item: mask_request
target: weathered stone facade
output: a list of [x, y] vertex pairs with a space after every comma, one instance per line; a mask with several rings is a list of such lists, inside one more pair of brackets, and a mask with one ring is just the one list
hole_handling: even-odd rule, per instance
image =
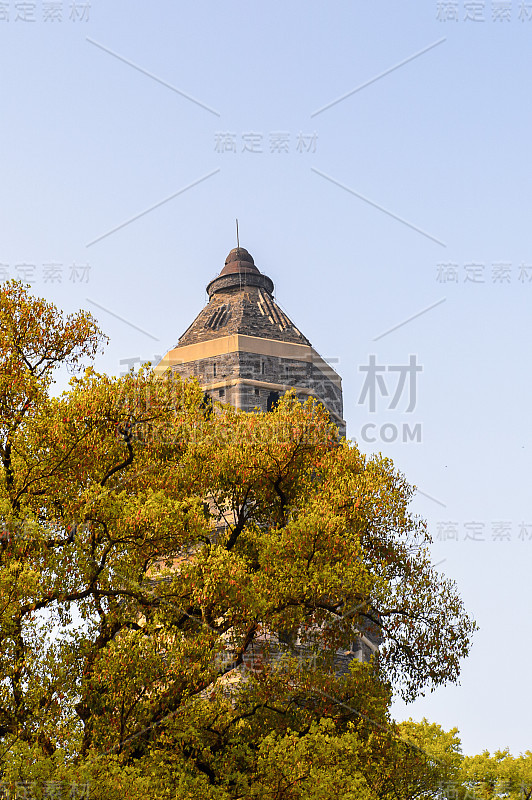
[[268, 402], [273, 392], [279, 397], [291, 388], [295, 389], [297, 395], [302, 402], [310, 396], [318, 398], [330, 412], [333, 421], [342, 428], [342, 401], [341, 388], [310, 361], [297, 360], [237, 350], [230, 352], [172, 365], [171, 369], [183, 377], [195, 377], [212, 398], [231, 404], [245, 411], [261, 410], [269, 411]]
[[[299, 344], [311, 345], [306, 338], [293, 324], [275, 302], [270, 294], [260, 287], [251, 287], [246, 285], [241, 288], [229, 285], [226, 289], [220, 289], [212, 295], [208, 304], [201, 312], [184, 334], [180, 338], [177, 346], [183, 346], [237, 333]], [[225, 276], [225, 281], [234, 280], [234, 276]]]

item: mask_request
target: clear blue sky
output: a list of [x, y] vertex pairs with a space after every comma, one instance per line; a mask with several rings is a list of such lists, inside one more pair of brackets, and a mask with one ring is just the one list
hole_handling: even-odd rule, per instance
[[[509, 746], [515, 754], [530, 748], [530, 563], [532, 558], [530, 308], [532, 302], [531, 153], [532, 2], [453, 3], [341, 2], [194, 2], [111, 0], [19, 3], [0, 3], [1, 215], [0, 269], [3, 276], [31, 278], [34, 291], [70, 311], [84, 306], [95, 314], [111, 341], [97, 368], [117, 375], [125, 358], [153, 359], [173, 346], [205, 302], [205, 288], [235, 244], [234, 218], [240, 218], [240, 240], [275, 283], [277, 300], [323, 356], [331, 359], [343, 378], [347, 431], [366, 451], [383, 451], [420, 488], [415, 509], [427, 518], [434, 537], [434, 560], [456, 584], [480, 626], [459, 687], [446, 687], [410, 707], [396, 706], [397, 718], [412, 715], [459, 728], [466, 753]], [[374, 412], [360, 396], [370, 355], [383, 370]], [[393, 408], [397, 382], [413, 354], [419, 366], [413, 410], [407, 381]]]

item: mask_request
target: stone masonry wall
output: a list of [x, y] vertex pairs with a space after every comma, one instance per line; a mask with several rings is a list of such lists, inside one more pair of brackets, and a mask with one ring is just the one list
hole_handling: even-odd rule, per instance
[[[343, 418], [342, 390], [310, 362], [243, 352], [234, 352], [173, 366], [173, 370], [183, 377], [195, 377], [214, 399], [236, 405], [245, 411], [252, 411], [257, 408], [263, 411], [267, 410], [268, 397], [272, 391], [278, 391], [282, 395], [286, 389], [293, 387], [301, 401], [306, 400], [310, 394], [320, 401], [329, 411], [334, 412], [332, 419], [337, 425]], [[235, 377], [244, 382], [236, 386], [223, 386], [224, 382], [230, 383]], [[297, 393], [298, 388], [309, 391]], [[286, 387], [279, 391], [278, 386]]]

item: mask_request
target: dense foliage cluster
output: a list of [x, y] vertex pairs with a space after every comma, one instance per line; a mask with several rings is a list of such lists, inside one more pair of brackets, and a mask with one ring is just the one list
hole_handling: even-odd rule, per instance
[[[53, 306], [30, 297], [18, 283], [4, 284], [0, 304], [0, 737], [4, 780], [12, 785], [22, 781], [44, 797], [47, 782], [88, 784], [93, 798], [317, 798], [429, 797], [435, 786], [454, 777], [461, 759], [454, 735], [390, 722], [389, 709], [392, 688], [408, 699], [458, 677], [460, 660], [468, 653], [473, 626], [453, 585], [430, 566], [425, 525], [407, 509], [413, 490], [389, 460], [378, 456], [367, 458], [354, 445], [340, 440], [324, 409], [312, 400], [302, 405], [288, 394], [271, 413], [244, 414], [226, 406], [206, 404], [197, 383], [156, 379], [148, 369], [116, 380], [86, 368], [59, 398], [48, 393], [57, 365], [75, 367], [94, 355], [103, 338], [88, 314], [63, 318]], [[353, 659], [347, 672], [337, 670], [337, 653], [349, 651], [364, 630], [381, 639], [378, 656], [369, 664]]]

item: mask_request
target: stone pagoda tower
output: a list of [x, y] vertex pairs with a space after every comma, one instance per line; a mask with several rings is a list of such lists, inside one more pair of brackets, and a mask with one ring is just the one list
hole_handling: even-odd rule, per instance
[[276, 303], [273, 296], [274, 284], [268, 276], [260, 272], [248, 251], [238, 246], [230, 252], [220, 273], [207, 287], [209, 301], [179, 340], [178, 344], [166, 354], [156, 369], [158, 375], [173, 371], [184, 377], [195, 377], [212, 399], [228, 403], [245, 411], [269, 411], [286, 391], [293, 388], [301, 401], [313, 396], [324, 405], [341, 434], [345, 435], [341, 379], [332, 367], [320, 357], [309, 341], [291, 321]]
[[[345, 435], [341, 378], [330, 365], [321, 358], [309, 341], [278, 306], [273, 297], [274, 284], [268, 276], [260, 272], [247, 250], [237, 247], [230, 252], [219, 275], [207, 285], [208, 303], [180, 338], [177, 345], [166, 354], [155, 370], [160, 375], [176, 372], [184, 378], [194, 376], [211, 399], [229, 403], [244, 411], [270, 411], [282, 394], [293, 388], [298, 398], [303, 401], [312, 396], [322, 403], [339, 429], [341, 435]], [[351, 649], [336, 651], [335, 662], [337, 670], [345, 671], [352, 659], [367, 660], [378, 650], [380, 639], [373, 631], [355, 630]], [[254, 647], [260, 654], [262, 645], [259, 640]], [[253, 663], [254, 651], [247, 658]], [[285, 646], [279, 641], [279, 653]], [[299, 650], [296, 642], [294, 652]]]

